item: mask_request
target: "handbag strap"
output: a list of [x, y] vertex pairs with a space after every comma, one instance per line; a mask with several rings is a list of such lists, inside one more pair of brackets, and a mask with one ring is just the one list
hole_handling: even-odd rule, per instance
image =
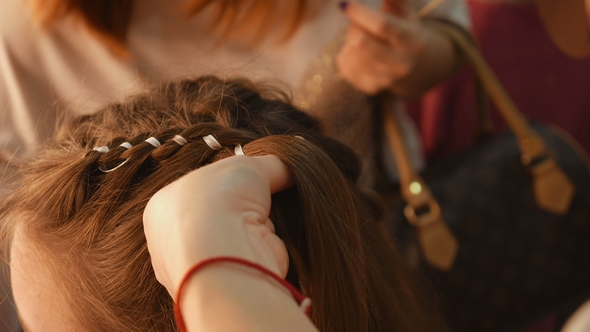
[[427, 263], [440, 270], [447, 271], [452, 268], [459, 248], [459, 243], [442, 218], [440, 207], [427, 185], [411, 163], [398, 123], [395, 118], [393, 107], [395, 98], [389, 93], [383, 93], [379, 95], [385, 133], [394, 156], [400, 180], [400, 188], [402, 197], [405, 203], [404, 213], [409, 223], [416, 228], [421, 251]]
[[535, 199], [538, 206], [546, 211], [558, 214], [564, 214], [568, 211], [575, 192], [575, 186], [560, 168], [549, 150], [539, 135], [532, 130], [527, 121], [504, 88], [495, 74], [489, 66], [472, 39], [467, 36], [463, 31], [451, 24], [434, 20], [427, 20], [425, 24], [449, 36], [463, 53], [471, 65], [488, 95], [495, 104], [499, 112], [517, 138], [521, 153], [521, 163], [528, 168], [532, 176]]
[[[424, 24], [450, 37], [474, 70], [479, 81], [486, 93], [495, 104], [499, 112], [517, 138], [521, 154], [521, 162], [529, 171], [532, 177], [533, 189], [537, 205], [544, 210], [557, 214], [566, 214], [576, 191], [574, 185], [561, 169], [539, 135], [533, 131], [481, 54], [474, 42], [463, 30], [447, 22], [436, 20], [425, 20]], [[452, 267], [458, 248], [458, 242], [444, 222], [438, 204], [425, 183], [411, 163], [393, 111], [393, 96], [384, 92], [380, 97], [380, 102], [385, 132], [396, 161], [400, 177], [401, 193], [406, 205], [404, 212], [410, 223], [417, 228], [420, 244], [425, 260], [432, 266], [441, 270], [448, 270]], [[482, 117], [480, 124], [485, 122]]]

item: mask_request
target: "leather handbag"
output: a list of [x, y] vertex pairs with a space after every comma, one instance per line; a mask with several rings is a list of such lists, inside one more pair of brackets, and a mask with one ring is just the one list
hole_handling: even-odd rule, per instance
[[414, 264], [430, 282], [449, 326], [455, 331], [516, 331], [550, 314], [567, 315], [590, 296], [590, 171], [588, 157], [567, 134], [558, 129], [542, 123], [529, 123], [519, 111], [483, 58], [475, 44], [463, 31], [443, 22], [428, 22], [430, 26], [450, 36], [472, 67], [481, 85], [508, 124], [509, 132], [478, 141], [469, 149], [427, 169], [420, 174], [413, 169], [398, 127], [390, 108], [392, 96], [384, 95], [381, 102], [384, 130], [398, 167], [400, 182], [390, 188], [391, 217], [388, 221], [388, 228], [408, 258], [415, 257]]

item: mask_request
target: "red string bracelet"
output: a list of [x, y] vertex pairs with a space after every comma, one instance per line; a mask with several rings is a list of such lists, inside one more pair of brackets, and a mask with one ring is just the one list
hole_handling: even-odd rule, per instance
[[290, 283], [266, 268], [258, 264], [241, 258], [226, 256], [220, 256], [206, 259], [192, 266], [185, 275], [181, 282], [177, 292], [174, 307], [174, 313], [178, 328], [180, 332], [186, 332], [186, 326], [182, 316], [180, 304], [181, 296], [184, 289], [191, 277], [200, 270], [209, 265], [220, 262], [229, 262], [249, 267], [259, 271], [277, 281], [289, 290], [299, 305], [309, 318], [311, 307], [311, 300], [300, 292]]

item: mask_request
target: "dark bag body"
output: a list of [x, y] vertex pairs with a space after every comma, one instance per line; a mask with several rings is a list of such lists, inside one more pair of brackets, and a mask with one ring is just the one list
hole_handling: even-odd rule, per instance
[[[521, 163], [521, 153], [513, 134], [508, 133], [481, 141], [469, 150], [427, 170], [423, 177], [441, 207], [443, 218], [459, 242], [459, 251], [452, 269], [446, 272], [434, 269], [421, 260], [418, 267], [430, 281], [443, 313], [452, 329], [458, 331], [513, 331], [552, 313], [569, 313], [590, 296], [590, 172], [585, 154], [560, 131], [542, 124], [531, 124], [532, 128], [540, 135], [560, 166], [577, 188], [568, 213], [560, 216], [540, 209], [535, 202], [530, 174]], [[388, 226], [393, 236], [408, 253], [417, 248], [414, 230], [403, 214], [404, 201], [398, 196], [393, 198], [392, 217]], [[400, 193], [399, 188], [392, 188], [389, 193]]]

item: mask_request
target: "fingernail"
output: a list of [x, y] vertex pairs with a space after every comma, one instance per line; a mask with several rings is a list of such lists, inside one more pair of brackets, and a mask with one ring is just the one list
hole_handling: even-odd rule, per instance
[[340, 8], [344, 11], [346, 10], [349, 5], [349, 2], [347, 1], [341, 1], [339, 4]]

